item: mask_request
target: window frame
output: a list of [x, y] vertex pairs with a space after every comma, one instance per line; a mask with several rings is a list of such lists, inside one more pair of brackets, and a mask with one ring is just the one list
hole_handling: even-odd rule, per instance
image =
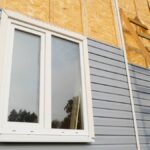
[[[14, 12], [6, 10], [3, 10], [1, 19], [0, 28], [0, 34], [6, 36], [0, 39], [1, 44], [0, 47], [0, 53], [3, 58], [0, 62], [0, 73], [2, 73], [0, 77], [0, 99], [2, 99], [4, 97], [5, 102], [0, 100], [0, 116], [2, 118], [0, 122], [0, 142], [90, 142], [94, 141], [94, 133], [93, 120], [91, 90], [90, 81], [89, 64], [88, 59], [87, 38], [83, 36], [76, 33], [72, 32], [53, 26], [47, 24], [30, 18]], [[34, 34], [36, 35], [40, 35], [42, 43], [41, 46], [41, 54], [40, 58], [43, 63], [40, 66], [40, 89], [45, 88], [44, 92], [40, 92], [40, 97], [43, 98], [45, 94], [46, 99], [51, 98], [51, 77], [50, 79], [51, 73], [51, 59], [47, 59], [51, 57], [51, 39], [52, 35], [61, 38], [71, 41], [79, 43], [80, 49], [80, 62], [81, 68], [82, 94], [84, 93], [84, 99], [82, 108], [84, 112], [84, 130], [76, 130], [68, 129], [70, 130], [62, 129], [52, 129], [54, 128], [49, 129], [51, 124], [51, 119], [47, 119], [51, 117], [50, 105], [51, 107], [51, 101], [46, 100], [45, 102], [39, 103], [40, 111], [44, 112], [44, 118], [39, 112], [39, 117], [44, 121], [41, 121], [45, 124], [44, 129], [39, 127], [36, 123], [20, 123], [9, 122], [11, 123], [6, 122], [6, 117], [8, 117], [8, 108], [8, 100], [9, 92], [8, 94], [10, 72], [11, 68], [11, 63], [7, 60], [11, 61], [12, 56], [12, 52], [10, 52], [10, 48], [13, 52], [13, 37], [13, 33], [16, 29]], [[7, 65], [10, 68], [5, 69]], [[17, 127], [17, 131], [15, 130]], [[8, 81], [8, 82], [3, 81]]]
[[[5, 82], [6, 90], [4, 93], [5, 93], [5, 96], [3, 97], [7, 97], [3, 100], [5, 101], [3, 104], [5, 110], [4, 111], [4, 116], [3, 118], [4, 126], [8, 128], [8, 129], [15, 130], [15, 128], [20, 129], [20, 130], [26, 128], [27, 128], [31, 130], [41, 127], [42, 127], [42, 122], [43, 118], [42, 114], [44, 103], [44, 93], [42, 92], [44, 87], [43, 88], [44, 76], [43, 74], [44, 70], [44, 34], [40, 33], [40, 32], [29, 29], [15, 24], [11, 23], [11, 26], [10, 24], [8, 29], [9, 33], [9, 38], [7, 42], [8, 44], [9, 42], [7, 49], [6, 48], [7, 61], [5, 66], [4, 66], [6, 73], [4, 81], [8, 81], [9, 82]], [[31, 123], [15, 122], [11, 122], [7, 121], [8, 116], [9, 96], [10, 86], [11, 74], [12, 62], [14, 39], [14, 34], [16, 29], [20, 31], [21, 31], [32, 34], [37, 35], [41, 37], [40, 52], [40, 79], [39, 86], [40, 84], [39, 91], [39, 114], [38, 116], [40, 120], [39, 119], [39, 123]]]

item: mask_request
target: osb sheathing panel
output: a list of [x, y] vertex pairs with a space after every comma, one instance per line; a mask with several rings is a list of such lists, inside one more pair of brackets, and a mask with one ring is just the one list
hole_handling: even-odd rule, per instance
[[5, 2], [5, 6], [3, 6], [7, 9], [8, 9], [19, 12], [32, 17], [36, 19], [43, 20], [41, 21], [49, 22], [49, 18], [50, 12], [49, 14], [50, 9], [50, 5], [49, 0], [4, 0]]
[[54, 24], [63, 28], [65, 28], [71, 30], [75, 32], [83, 33], [82, 21], [82, 17], [81, 4], [80, 0], [51, 0], [51, 4], [52, 4], [51, 8], [52, 16], [51, 14], [52, 19], [51, 19], [53, 24]]
[[128, 59], [129, 63], [142, 67], [146, 68], [147, 66], [146, 65], [145, 58], [143, 57], [144, 56], [134, 51], [127, 50], [129, 51], [127, 51], [128, 53]]
[[4, 7], [3, 6], [3, 0], [0, 0], [0, 8]]
[[106, 43], [112, 44], [113, 45], [118, 46], [118, 44], [116, 32], [114, 19], [112, 7], [111, 0], [87, 0], [87, 8], [88, 24], [88, 28], [89, 36], [95, 39], [97, 39]]
[[112, 0], [3, 0], [4, 2], [4, 8], [19, 12], [21, 13], [32, 17], [55, 25], [69, 30], [83, 34], [91, 38], [116, 46], [118, 46], [115, 23], [114, 24], [114, 19], [112, 7]]
[[[144, 32], [150, 35], [150, 12], [148, 8], [147, 1], [147, 0], [118, 0], [119, 2], [119, 7], [123, 9], [127, 17], [134, 18], [136, 15], [136, 13], [144, 25], [145, 24], [149, 29], [149, 30]], [[144, 67], [146, 67], [145, 59], [144, 58], [141, 54], [134, 51], [133, 49], [135, 48], [139, 48], [135, 42], [134, 39], [131, 39], [131, 36], [127, 33], [124, 32], [126, 47], [127, 48], [127, 46], [133, 47], [132, 51], [131, 49], [127, 49], [127, 51], [128, 59], [130, 63], [138, 65]], [[150, 47], [150, 41], [142, 38], [140, 36], [141, 41], [143, 42], [144, 46], [146, 46]], [[134, 24], [135, 32], [138, 29]], [[136, 1], [136, 5], [134, 2]]]
[[[149, 29], [146, 33], [148, 33], [150, 36], [150, 10], [148, 9], [147, 0], [144, 0], [140, 1], [142, 0], [137, 0], [137, 5], [138, 3], [137, 8], [138, 14], [141, 19], [142, 20], [144, 24], [146, 24]], [[150, 41], [143, 39], [143, 44], [144, 42], [145, 46], [149, 46], [150, 48]], [[150, 1], [149, 2], [150, 4]]]
[[[119, 7], [123, 9], [125, 12], [126, 10], [127, 15], [130, 17], [134, 17], [136, 13], [135, 12], [134, 0], [118, 0], [119, 4]], [[144, 0], [142, 0], [142, 1], [143, 1]]]
[[129, 46], [126, 46], [127, 54], [128, 61], [129, 63], [137, 65], [142, 67], [146, 67], [146, 64], [144, 56], [142, 55], [138, 52], [135, 50], [139, 49], [139, 48], [132, 36], [127, 32], [124, 32], [125, 44]]

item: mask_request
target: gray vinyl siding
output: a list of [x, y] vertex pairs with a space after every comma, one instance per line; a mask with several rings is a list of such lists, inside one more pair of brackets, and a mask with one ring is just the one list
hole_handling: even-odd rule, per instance
[[138, 129], [139, 133], [139, 137], [141, 146], [141, 150], [150, 150], [150, 70], [134, 66], [130, 65], [130, 71], [132, 84], [133, 92], [134, 96], [135, 106], [137, 121]]
[[123, 51], [117, 48], [107, 45], [91, 40], [88, 41], [89, 49], [90, 71], [91, 77], [92, 93], [94, 113], [94, 122], [95, 126], [96, 142], [92, 145], [98, 145], [99, 149], [103, 146], [104, 148], [101, 150], [105, 149], [120, 149], [120, 150], [124, 149], [129, 150], [129, 149], [136, 150], [136, 146], [135, 135], [133, 124], [133, 118], [132, 114], [129, 94], [129, 90], [127, 80]]
[[[0, 145], [0, 150], [27, 150], [25, 149], [32, 150], [71, 150], [104, 150], [136, 150], [136, 146], [135, 135], [133, 124], [133, 118], [132, 114], [128, 87], [126, 73], [123, 51], [117, 48], [101, 43], [88, 39], [89, 60], [90, 64], [90, 69], [92, 92], [93, 106], [94, 116], [94, 120], [95, 132], [96, 138], [94, 143], [86, 144], [88, 143], [80, 144], [79, 143], [73, 144], [63, 144], [59, 143], [55, 144], [49, 143], [45, 144], [35, 143], [29, 143], [23, 144], [25, 143], [18, 144], [16, 143], [12, 144], [4, 143]], [[141, 121], [142, 117], [139, 113], [139, 126], [145, 127]], [[149, 100], [147, 96], [143, 105]], [[147, 142], [141, 137], [142, 140], [144, 145]], [[140, 103], [137, 95], [136, 97], [137, 98], [136, 103]], [[144, 130], [141, 130], [141, 134], [144, 134]], [[147, 115], [146, 116], [147, 119], [150, 119]], [[147, 123], [149, 127], [150, 123]]]

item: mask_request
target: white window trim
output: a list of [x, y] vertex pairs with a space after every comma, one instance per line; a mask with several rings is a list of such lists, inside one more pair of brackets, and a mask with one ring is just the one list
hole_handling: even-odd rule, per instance
[[[34, 129], [38, 128], [42, 126], [42, 121], [43, 117], [40, 112], [43, 112], [44, 104], [44, 94], [42, 89], [44, 88], [42, 83], [44, 82], [44, 75], [43, 77], [44, 67], [44, 34], [41, 33], [33, 30], [16, 25], [11, 22], [11, 23], [7, 29], [9, 32], [9, 38], [7, 42], [6, 54], [7, 58], [6, 62], [6, 66], [4, 66], [6, 73], [5, 72], [5, 77], [4, 81], [9, 81], [4, 83], [6, 84], [2, 85], [6, 87], [6, 91], [3, 92], [6, 93], [4, 97], [6, 97], [6, 101], [4, 98], [3, 100], [6, 102], [3, 102], [3, 105], [2, 105], [5, 110], [4, 109], [3, 121], [3, 125], [9, 129], [11, 130], [15, 130], [15, 128], [20, 129], [20, 130], [23, 128]], [[12, 59], [13, 52], [13, 48], [14, 30], [16, 29], [21, 30], [33, 34], [37, 35], [41, 37], [41, 41], [40, 56], [41, 63], [40, 64], [40, 89], [41, 89], [39, 93], [39, 111], [40, 109], [39, 115], [39, 119], [40, 117], [39, 123], [32, 123], [26, 124], [28, 123], [21, 123], [9, 122], [5, 119], [8, 117], [8, 105], [9, 93], [10, 83]]]
[[[1, 15], [0, 32], [1, 37], [0, 38], [0, 51], [0, 55], [2, 58], [0, 60], [0, 115], [1, 119], [0, 124], [1, 125], [0, 130], [0, 142], [93, 142], [95, 137], [94, 133], [93, 112], [92, 107], [91, 84], [90, 86], [90, 75], [88, 57], [87, 38], [79, 34], [62, 29], [42, 22], [11, 11], [3, 10]], [[82, 80], [84, 77], [84, 85], [83, 89], [86, 97], [86, 102], [85, 100], [83, 106], [84, 112], [84, 116], [85, 130], [78, 130], [52, 129], [48, 131], [49, 126], [45, 126], [45, 129], [39, 129], [37, 125], [31, 126], [34, 128], [30, 128], [32, 123], [31, 122], [30, 127], [25, 123], [22, 124], [20, 129], [17, 125], [17, 131], [12, 129], [16, 128], [16, 123], [10, 123], [10, 127], [5, 118], [7, 113], [4, 111], [7, 106], [8, 108], [8, 103], [3, 101], [2, 102], [2, 98], [7, 99], [8, 93], [6, 92], [8, 87], [5, 85], [10, 84], [5, 82], [5, 78], [9, 72], [6, 72], [5, 65], [7, 65], [7, 51], [13, 47], [11, 42], [8, 43], [10, 37], [6, 35], [11, 35], [10, 31], [12, 27], [12, 23], [16, 27], [31, 32], [31, 29], [36, 34], [41, 36], [44, 41], [44, 35], [46, 40], [46, 41], [52, 36], [50, 35], [55, 35], [62, 38], [74, 41], [79, 43], [80, 47], [80, 54], [82, 57], [81, 61], [84, 61], [80, 64], [84, 64], [84, 69], [82, 75]], [[42, 45], [42, 49], [46, 48], [46, 58], [50, 58], [51, 54], [47, 49], [51, 49], [51, 42], [46, 42], [46, 45]], [[45, 112], [49, 109], [47, 106], [51, 106], [50, 102], [41, 105], [45, 105]], [[50, 72], [45, 72], [45, 81], [49, 80], [48, 76], [50, 75]], [[51, 93], [45, 90], [45, 97], [49, 97]], [[48, 119], [51, 114], [50, 112], [44, 117]], [[48, 86], [47, 90], [51, 87], [50, 82], [45, 86]], [[49, 67], [51, 62], [46, 62], [47, 66], [45, 67]], [[49, 124], [51, 122], [45, 122], [45, 124]], [[23, 126], [28, 128], [22, 129]], [[41, 54], [44, 55], [44, 52]], [[7, 126], [8, 124], [8, 128], [6, 128]]]

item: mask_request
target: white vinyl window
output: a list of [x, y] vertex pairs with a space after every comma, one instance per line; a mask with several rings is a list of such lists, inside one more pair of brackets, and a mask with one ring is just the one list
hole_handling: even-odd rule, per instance
[[86, 38], [80, 35], [60, 29], [10, 11], [6, 11], [1, 13], [0, 30], [0, 55], [0, 133], [0, 142], [92, 142], [94, 137], [93, 126], [93, 122], [92, 105], [90, 83], [88, 57]]

